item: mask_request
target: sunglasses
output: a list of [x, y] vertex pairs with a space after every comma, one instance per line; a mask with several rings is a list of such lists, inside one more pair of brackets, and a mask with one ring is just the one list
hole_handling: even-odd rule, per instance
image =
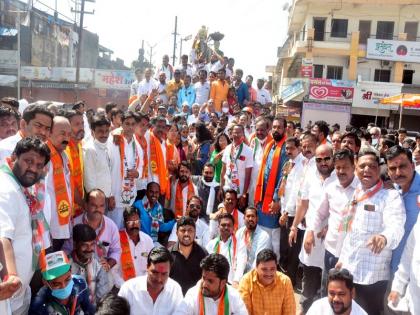
[[326, 157], [324, 158], [315, 158], [316, 163], [321, 163], [322, 161], [327, 162], [329, 162], [331, 159], [331, 157]]

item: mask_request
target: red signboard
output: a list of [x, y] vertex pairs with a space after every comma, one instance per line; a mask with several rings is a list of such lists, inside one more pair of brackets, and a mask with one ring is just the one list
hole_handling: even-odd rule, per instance
[[328, 79], [310, 79], [309, 95], [309, 99], [317, 101], [328, 101], [344, 103], [351, 103], [353, 98], [354, 90], [354, 85], [353, 81], [332, 80]]

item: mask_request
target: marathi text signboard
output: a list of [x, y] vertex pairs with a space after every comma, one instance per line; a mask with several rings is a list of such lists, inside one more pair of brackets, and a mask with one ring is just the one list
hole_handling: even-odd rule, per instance
[[130, 87], [131, 83], [135, 80], [134, 73], [128, 70], [95, 70], [95, 88], [118, 89], [126, 89]]
[[367, 53], [366, 57], [370, 59], [375, 59], [393, 61], [420, 63], [420, 42], [410, 41], [399, 41], [389, 40], [375, 39], [369, 38], [367, 45]]
[[322, 102], [327, 101], [343, 103], [351, 103], [353, 98], [354, 90], [354, 85], [353, 81], [332, 80], [328, 79], [310, 79], [309, 95], [309, 99]]
[[362, 82], [364, 81], [358, 83], [355, 89], [353, 101], [353, 107], [366, 108], [377, 109], [394, 110], [398, 109], [398, 105], [386, 105], [380, 104], [380, 100], [384, 98], [400, 94], [401, 93], [402, 83], [368, 82]]
[[310, 78], [313, 77], [313, 60], [311, 59], [304, 58], [302, 59], [301, 72], [301, 76], [306, 78]]

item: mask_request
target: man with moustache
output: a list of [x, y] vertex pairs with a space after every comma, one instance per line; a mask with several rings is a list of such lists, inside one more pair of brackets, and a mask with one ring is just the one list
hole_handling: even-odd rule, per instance
[[258, 215], [259, 223], [264, 230], [269, 233], [272, 243], [272, 247], [277, 256], [279, 255], [280, 245], [280, 229], [279, 220], [281, 208], [280, 201], [279, 190], [282, 180], [283, 168], [288, 158], [286, 154], [286, 148], [285, 143], [286, 137], [285, 133], [286, 121], [283, 117], [278, 116], [274, 118], [271, 132], [273, 140], [268, 143], [265, 148], [260, 169], [257, 180], [254, 199], [255, 206], [258, 210]]
[[367, 149], [359, 152], [356, 168], [356, 173], [360, 183], [354, 193], [350, 207], [344, 212], [340, 226], [346, 234], [338, 262], [336, 266], [346, 268], [353, 274], [356, 292], [356, 300], [369, 315], [378, 315], [383, 309], [383, 301], [388, 282], [391, 277], [391, 271], [390, 264], [393, 250], [397, 247], [403, 236], [406, 215], [402, 198], [397, 191], [384, 188], [380, 179], [379, 164], [379, 158], [374, 151]]
[[[110, 218], [105, 215], [106, 199], [104, 192], [99, 189], [94, 189], [86, 194], [86, 205], [85, 212], [81, 216], [74, 218], [74, 224], [86, 224], [93, 228], [96, 233], [95, 251], [104, 270], [108, 273], [112, 267], [113, 268], [120, 259], [121, 253], [121, 249], [118, 228], [114, 222]], [[65, 245], [65, 251], [70, 253], [72, 251], [71, 242], [67, 241]]]
[[26, 137], [31, 137], [35, 136], [39, 138], [45, 143], [50, 135], [53, 122], [54, 114], [48, 110], [46, 106], [42, 105], [30, 105], [25, 109], [23, 113], [22, 118], [19, 123], [19, 130], [14, 136], [4, 139], [0, 141], [0, 164], [4, 163], [7, 157], [10, 157], [16, 146], [17, 142]]
[[[332, 149], [329, 144], [319, 145], [315, 152], [315, 160], [316, 166], [315, 170], [309, 170], [305, 177], [300, 189], [299, 196], [300, 199], [289, 236], [289, 242], [293, 245], [297, 240], [299, 232], [298, 227], [304, 218], [307, 226], [310, 226], [315, 212], [319, 205], [325, 189], [335, 178]], [[300, 301], [302, 313], [306, 312], [318, 294], [320, 288], [324, 254], [324, 247], [322, 241], [323, 236], [320, 229], [315, 240], [316, 244], [310, 243], [301, 248], [299, 258], [303, 265], [302, 296]], [[304, 239], [308, 232], [306, 229]]]
[[173, 315], [177, 307], [181, 302], [183, 297], [180, 285], [175, 281], [169, 277], [171, 266], [173, 259], [169, 251], [164, 247], [155, 247], [150, 252], [147, 259], [147, 275], [137, 277], [127, 281], [122, 285], [118, 295], [126, 299], [130, 305], [130, 315], [146, 314], [155, 315]]
[[71, 127], [71, 137], [68, 145], [65, 151], [69, 159], [73, 192], [73, 216], [77, 216], [81, 214], [83, 210], [84, 187], [83, 178], [84, 167], [83, 163], [82, 142], [85, 135], [83, 115], [82, 113], [74, 110], [69, 110], [64, 113], [64, 116], [69, 120]]
[[178, 167], [178, 179], [173, 181], [172, 185], [171, 194], [170, 207], [173, 211], [176, 219], [185, 215], [185, 211], [187, 206], [187, 202], [193, 195], [197, 195], [197, 189], [192, 180], [191, 179], [191, 173], [190, 166], [187, 161], [182, 161]]
[[0, 141], [8, 138], [14, 136], [17, 132], [20, 118], [20, 114], [14, 110], [8, 107], [0, 106]]
[[236, 289], [228, 284], [228, 276], [230, 268], [228, 260], [223, 255], [217, 254], [211, 254], [203, 259], [200, 264], [202, 272], [201, 280], [199, 280], [195, 286], [188, 290], [184, 298], [178, 307], [174, 315], [206, 314], [211, 315], [224, 314], [247, 315], [248, 312], [244, 303]]
[[177, 222], [176, 228], [177, 242], [171, 247], [169, 249], [173, 258], [173, 263], [171, 267], [170, 277], [179, 283], [182, 289], [183, 295], [185, 295], [187, 291], [197, 283], [201, 276], [200, 261], [208, 255], [207, 251], [195, 242], [196, 232], [196, 227], [194, 219], [191, 217], [181, 217]]
[[91, 129], [93, 133], [93, 141], [88, 142], [83, 147], [84, 179], [84, 186], [87, 192], [97, 188], [103, 191], [106, 197], [107, 205], [106, 203], [107, 209], [114, 209], [115, 205], [115, 198], [112, 194], [112, 187], [111, 162], [108, 144], [108, 139], [111, 125], [108, 119], [102, 115], [96, 115], [92, 117], [91, 125]]
[[346, 268], [341, 270], [335, 269], [330, 269], [328, 276], [328, 285], [327, 283], [328, 296], [314, 302], [306, 314], [307, 315], [317, 315], [321, 314], [326, 315], [369, 315], [354, 301], [355, 293], [353, 277]]
[[136, 208], [132, 206], [124, 209], [123, 217], [125, 229], [120, 231], [121, 259], [117, 263], [117, 268], [113, 268], [114, 282], [116, 287], [119, 289], [124, 282], [132, 278], [145, 275], [146, 273], [147, 258], [149, 253], [154, 248], [153, 240], [145, 233], [140, 230], [140, 217]]
[[238, 256], [234, 280], [234, 284], [238, 284], [243, 275], [256, 266], [256, 259], [259, 252], [264, 249], [271, 249], [271, 242], [268, 233], [263, 230], [258, 224], [257, 208], [248, 206], [244, 213], [244, 221], [245, 225], [236, 232], [236, 238], [238, 242]]
[[360, 139], [355, 132], [350, 131], [343, 134], [341, 138], [341, 149], [347, 149], [351, 151], [356, 155], [357, 155], [360, 149], [361, 145], [361, 141]]
[[[194, 195], [187, 201], [186, 217], [189, 217], [193, 219], [195, 223], [195, 242], [204, 248], [210, 239], [209, 228], [206, 222], [201, 218], [199, 218], [199, 214], [203, 208], [203, 200], [198, 196]], [[172, 246], [176, 243], [177, 239], [177, 225], [174, 226], [168, 240], [168, 248]]]
[[37, 268], [41, 251], [45, 249], [42, 231], [46, 227], [42, 209], [43, 195], [41, 191], [32, 190], [33, 186], [40, 181], [44, 173], [44, 168], [50, 160], [50, 150], [39, 138], [23, 138], [18, 142], [10, 159], [0, 167], [0, 241], [2, 245], [6, 264], [3, 267], [4, 277], [0, 287], [0, 309], [9, 309], [15, 315], [27, 314], [30, 305], [31, 295], [29, 284], [34, 273]]
[[197, 190], [198, 196], [205, 202], [199, 213], [200, 217], [208, 223], [210, 214], [217, 211], [217, 197], [220, 189], [220, 185], [215, 181], [214, 177], [215, 169], [214, 165], [210, 163], [206, 163], [203, 168], [202, 175], [200, 176], [192, 176], [192, 181], [195, 186]]
[[269, 132], [269, 124], [265, 117], [259, 117], [256, 121], [255, 130], [255, 134], [250, 140], [250, 145], [249, 145], [253, 152], [254, 164], [252, 171], [251, 178], [251, 182], [249, 190], [249, 204], [254, 205], [255, 190], [259, 172], [262, 162], [265, 146], [272, 140], [272, 136]]
[[47, 144], [51, 152], [51, 160], [49, 164], [48, 171], [46, 178], [46, 190], [51, 199], [51, 214], [50, 231], [53, 243], [53, 251], [60, 251], [65, 241], [70, 238], [70, 231], [73, 205], [72, 194], [71, 172], [69, 158], [65, 152], [71, 137], [71, 126], [69, 120], [62, 116], [56, 116], [53, 121], [53, 125], [50, 137]]
[[241, 279], [239, 291], [249, 313], [255, 315], [272, 315], [277, 314], [288, 315], [292, 315], [296, 314], [296, 308], [293, 287], [290, 279], [285, 275], [277, 270], [277, 258], [274, 252], [269, 249], [264, 249], [258, 253], [256, 260], [256, 267], [249, 272]]
[[82, 276], [85, 280], [89, 288], [90, 302], [95, 306], [99, 300], [108, 293], [110, 289], [108, 281], [108, 276], [106, 272], [103, 268], [95, 254], [96, 235], [95, 230], [86, 224], [76, 224], [73, 228], [73, 250], [69, 259], [71, 266], [71, 273], [77, 275]]

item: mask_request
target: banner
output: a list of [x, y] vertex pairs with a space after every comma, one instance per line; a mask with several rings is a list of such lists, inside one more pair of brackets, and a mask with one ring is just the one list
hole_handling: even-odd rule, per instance
[[[47, 81], [70, 82], [76, 82], [76, 68], [58, 67], [52, 67], [54, 68], [46, 67], [38, 67], [26, 66], [21, 68], [21, 78], [25, 80], [40, 80]], [[81, 68], [79, 75], [79, 82], [88, 83], [93, 82], [94, 74], [94, 69], [85, 68]]]
[[114, 89], [129, 89], [131, 84], [134, 82], [135, 78], [133, 71], [127, 70], [95, 70], [95, 88]]
[[353, 81], [332, 80], [328, 79], [310, 79], [309, 99], [322, 102], [327, 101], [343, 103], [351, 103], [353, 98], [354, 89], [354, 85]]
[[420, 63], [420, 42], [414, 41], [400, 41], [388, 40], [376, 39], [368, 38], [367, 49], [367, 53], [366, 58], [371, 59], [375, 59], [393, 61]]
[[399, 105], [384, 105], [379, 103], [380, 100], [384, 98], [400, 94], [403, 84], [399, 83], [373, 82], [366, 82], [362, 81], [357, 84], [355, 89], [353, 101], [353, 107], [366, 108], [374, 109], [397, 110]]

